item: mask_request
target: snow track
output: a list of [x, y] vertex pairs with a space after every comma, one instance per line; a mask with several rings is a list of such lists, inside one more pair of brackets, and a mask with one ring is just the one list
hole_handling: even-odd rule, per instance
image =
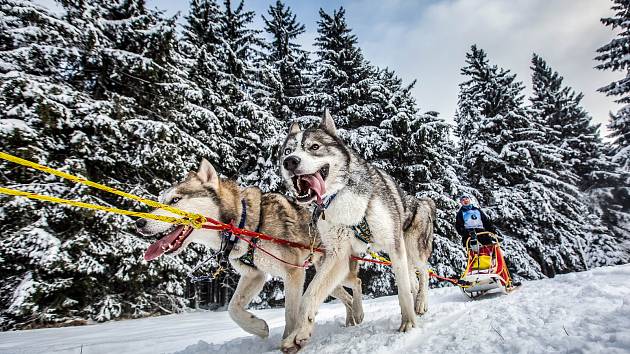
[[[517, 291], [507, 296], [494, 295], [475, 301], [468, 300], [456, 287], [430, 290], [430, 311], [418, 320], [418, 328], [406, 334], [396, 333], [400, 317], [396, 296], [365, 301], [365, 322], [357, 327], [343, 328], [345, 312], [342, 305], [337, 303], [322, 306], [313, 338], [301, 353], [366, 353], [389, 352], [430, 353], [630, 353], [630, 265], [594, 269], [586, 272], [561, 275], [553, 279], [527, 282]], [[90, 326], [0, 333], [0, 353], [96, 353], [177, 353], [184, 354], [277, 352], [283, 328], [283, 309], [255, 311], [258, 315], [268, 321], [271, 329], [270, 338], [263, 340], [246, 334], [233, 323], [226, 312], [201, 312], [108, 323]]]

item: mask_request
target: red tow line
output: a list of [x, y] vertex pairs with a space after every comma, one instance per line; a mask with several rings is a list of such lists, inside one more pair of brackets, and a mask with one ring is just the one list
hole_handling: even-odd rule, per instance
[[[231, 224], [224, 223], [205, 216], [206, 222], [214, 225], [202, 224], [202, 228], [220, 231], [226, 231], [230, 232], [246, 242], [253, 247], [260, 250], [275, 259], [283, 263], [292, 267], [305, 269], [309, 267], [310, 263], [308, 258], [302, 265], [293, 264], [278, 257], [251, 241], [254, 238], [265, 240], [274, 243], [300, 249], [311, 250], [311, 246], [278, 238], [265, 234], [244, 229], [239, 228]], [[379, 264], [387, 266], [391, 266], [391, 261], [384, 261], [354, 256], [350, 256], [352, 260]], [[459, 281], [451, 278], [442, 277], [431, 271], [429, 276], [458, 285]], [[325, 249], [318, 247], [312, 247], [313, 252], [325, 253]]]
[[449, 282], [455, 285], [460, 285], [460, 281], [456, 279], [445, 277], [440, 276], [433, 272], [434, 271], [429, 271], [429, 276], [432, 277], [436, 278], [436, 279]]
[[[265, 234], [244, 229], [238, 228], [232, 224], [224, 223], [205, 216], [206, 222], [214, 225], [203, 224], [201, 228], [222, 231], [226, 231], [230, 232], [246, 242], [253, 247], [260, 250], [275, 259], [290, 266], [300, 268], [309, 268], [308, 260], [302, 265], [298, 265], [290, 263], [274, 255], [270, 252], [262, 248], [250, 240], [255, 238], [265, 240], [274, 243], [300, 249], [311, 250], [311, 246], [287, 240], [281, 239]], [[350, 257], [354, 260], [379, 264], [390, 266], [392, 262], [387, 262], [383, 261], [353, 256]], [[313, 247], [312, 251], [320, 253], [325, 253], [325, 249], [318, 247]]]

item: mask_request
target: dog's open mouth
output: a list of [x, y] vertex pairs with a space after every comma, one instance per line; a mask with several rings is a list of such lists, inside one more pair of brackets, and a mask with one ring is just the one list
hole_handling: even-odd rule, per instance
[[300, 202], [305, 203], [310, 201], [316, 197], [318, 205], [322, 203], [322, 197], [326, 191], [324, 182], [329, 172], [329, 165], [325, 165], [318, 171], [312, 174], [306, 174], [293, 176], [292, 179], [294, 187], [297, 192], [297, 200]]
[[193, 231], [193, 227], [181, 225], [182, 226], [177, 226], [172, 229], [164, 236], [149, 246], [144, 255], [144, 259], [148, 261], [155, 259], [166, 253], [172, 253], [179, 249], [183, 244], [186, 239], [191, 233]]

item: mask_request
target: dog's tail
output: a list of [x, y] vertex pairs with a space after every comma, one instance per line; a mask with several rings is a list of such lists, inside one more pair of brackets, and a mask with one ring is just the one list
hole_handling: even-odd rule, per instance
[[413, 224], [419, 224], [421, 218], [428, 218], [430, 219], [428, 223], [432, 225], [436, 218], [436, 205], [432, 198], [424, 197], [417, 198], [409, 195], [405, 195], [405, 216], [403, 226], [403, 231], [407, 231]]
[[432, 252], [434, 234], [434, 223], [436, 219], [436, 203], [430, 198], [418, 198], [411, 196], [405, 197], [405, 220], [403, 226], [404, 236], [408, 254], [411, 258], [412, 264], [427, 262]]

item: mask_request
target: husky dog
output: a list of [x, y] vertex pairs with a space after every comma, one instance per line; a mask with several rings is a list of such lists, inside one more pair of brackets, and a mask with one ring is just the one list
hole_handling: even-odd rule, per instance
[[[161, 202], [179, 209], [207, 216], [226, 223], [233, 221], [247, 230], [255, 230], [286, 240], [307, 245], [314, 241], [316, 248], [321, 243], [317, 230], [310, 230], [311, 215], [308, 211], [279, 194], [262, 192], [256, 187], [241, 188], [233, 181], [220, 178], [212, 165], [203, 159], [198, 172], [190, 172], [184, 181], [176, 184], [162, 193]], [[231, 318], [245, 331], [264, 338], [268, 336], [269, 330], [267, 323], [246, 310], [246, 306], [262, 290], [268, 274], [283, 278], [285, 293], [285, 315], [286, 323], [283, 338], [294, 330], [305, 278], [305, 268], [288, 265], [254, 248], [250, 249], [246, 242], [241, 241], [235, 243], [228, 256], [231, 264], [240, 275], [237, 287], [228, 307]], [[140, 219], [135, 224], [143, 235], [167, 234], [147, 248], [144, 260], [152, 260], [166, 253], [176, 255], [192, 242], [200, 243], [216, 251], [221, 250], [222, 240], [219, 231], [178, 226], [154, 220]], [[291, 247], [259, 239], [257, 245], [286, 262], [295, 265], [302, 265], [309, 256], [310, 250]], [[340, 286], [333, 291], [333, 296], [341, 300], [346, 307], [346, 325], [359, 324], [363, 318], [360, 297], [353, 302], [353, 297]], [[361, 286], [357, 276], [358, 266], [355, 261], [346, 259], [344, 271], [347, 276], [345, 285], [353, 289]], [[151, 212], [156, 215], [178, 216], [162, 209]], [[254, 256], [247, 260], [241, 257], [252, 252]], [[313, 262], [320, 262], [321, 255], [315, 254]]]
[[292, 124], [284, 144], [281, 168], [283, 176], [289, 188], [296, 196], [298, 202], [304, 204], [314, 202], [325, 212], [317, 222], [325, 252], [325, 259], [303, 297], [295, 330], [283, 340], [282, 350], [290, 353], [299, 350], [311, 336], [317, 309], [330, 292], [344, 279], [345, 273], [339, 271], [350, 256], [366, 251], [366, 243], [358, 238], [356, 227], [361, 224], [372, 236], [371, 247], [387, 252], [391, 259], [397, 286], [402, 319], [399, 331], [406, 332], [415, 326], [415, 315], [424, 313], [427, 309], [428, 276], [426, 266], [432, 247], [435, 204], [431, 199], [419, 199], [405, 195], [393, 179], [382, 170], [370, 165], [345, 145], [337, 135], [334, 121], [326, 110], [319, 126], [302, 131], [296, 121]]

